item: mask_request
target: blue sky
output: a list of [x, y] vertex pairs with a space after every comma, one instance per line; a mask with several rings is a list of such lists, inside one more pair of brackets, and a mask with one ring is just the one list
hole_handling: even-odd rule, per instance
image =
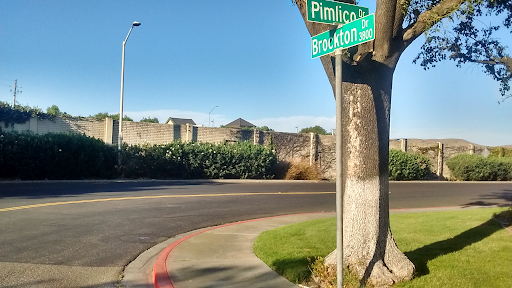
[[[191, 118], [198, 124], [217, 126], [242, 118], [259, 126], [267, 125], [277, 131], [294, 132], [303, 128], [318, 125], [329, 131], [335, 127], [335, 104], [331, 89], [319, 59], [311, 59], [310, 37], [298, 11], [289, 0], [104, 1], [100, 0], [83, 1], [51, 0], [46, 1], [0, 0], [0, 101], [12, 103], [12, 87], [16, 78], [23, 93], [17, 95], [17, 103], [45, 109], [54, 104], [71, 115], [88, 116], [100, 112], [119, 113], [122, 44], [134, 20], [143, 24], [134, 28], [126, 46], [124, 113], [136, 120], [146, 117], [156, 117], [163, 123], [168, 117]], [[512, 144], [512, 98], [499, 105], [501, 98], [497, 85], [474, 64], [456, 68], [453, 62], [446, 62], [426, 71], [411, 62], [420, 49], [422, 39], [418, 39], [402, 56], [394, 76], [391, 115], [391, 138], [460, 138], [479, 144], [492, 146]], [[375, 12], [375, 1], [361, 1], [358, 5], [370, 7], [370, 13]]]

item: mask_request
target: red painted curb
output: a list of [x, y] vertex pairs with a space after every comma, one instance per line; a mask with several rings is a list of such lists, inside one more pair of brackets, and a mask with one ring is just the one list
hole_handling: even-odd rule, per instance
[[236, 222], [213, 227], [208, 228], [201, 230], [177, 240], [160, 252], [155, 262], [152, 273], [152, 278], [153, 284], [155, 288], [174, 288], [172, 281], [169, 276], [167, 265], [166, 266], [167, 259], [172, 250], [182, 242], [201, 233], [216, 229], [230, 226], [240, 224], [252, 222], [262, 220], [275, 218], [282, 217], [300, 215], [316, 214], [327, 213], [335, 213], [333, 212], [317, 212], [313, 213], [304, 213], [267, 217], [243, 221]]
[[[316, 212], [312, 213], [303, 213], [277, 216], [261, 218], [231, 223], [204, 229], [184, 237], [174, 242], [163, 250], [161, 251], [156, 260], [153, 268], [152, 275], [153, 284], [155, 288], [175, 288], [169, 276], [168, 269], [166, 264], [168, 256], [174, 248], [182, 242], [201, 233], [216, 229], [230, 226], [240, 224], [262, 220], [281, 217], [300, 215], [314, 214], [329, 213], [336, 213], [334, 212]], [[416, 208], [408, 208], [390, 209], [390, 211], [408, 210], [415, 209], [421, 210], [437, 208], [460, 208], [465, 206], [447, 206], [443, 207], [438, 207]]]

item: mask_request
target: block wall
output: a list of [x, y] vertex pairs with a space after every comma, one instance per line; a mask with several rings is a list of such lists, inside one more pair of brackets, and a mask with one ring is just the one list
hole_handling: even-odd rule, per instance
[[[241, 141], [249, 141], [254, 144], [270, 146], [275, 150], [279, 161], [284, 163], [305, 162], [318, 166], [326, 179], [334, 179], [336, 162], [335, 144], [335, 136], [267, 131], [246, 130], [231, 128], [197, 127], [193, 126], [123, 121], [123, 142], [130, 145], [157, 144], [164, 144], [179, 140], [185, 142], [231, 143]], [[1, 129], [5, 131], [31, 131], [38, 134], [53, 133], [77, 133], [100, 139], [109, 144], [117, 144], [119, 123], [109, 118], [100, 121], [92, 119], [56, 117], [52, 120], [44, 120], [33, 118], [25, 123], [6, 126], [0, 121]], [[403, 140], [389, 140], [390, 149], [398, 149], [405, 150], [410, 153], [417, 153], [425, 155], [430, 159], [433, 172], [438, 174], [440, 179], [449, 178], [450, 174], [449, 170], [445, 163], [451, 157], [463, 153], [485, 154], [488, 148], [480, 145], [475, 145], [463, 140], [443, 139], [443, 150], [439, 149], [439, 140], [401, 139]]]
[[44, 119], [32, 118], [28, 121], [22, 124], [15, 124], [12, 126], [5, 127], [5, 123], [0, 122], [2, 129], [8, 131], [16, 131], [21, 132], [26, 131], [30, 131], [37, 134], [56, 133], [72, 133], [83, 134], [105, 141], [105, 121], [98, 121], [93, 119], [71, 118], [64, 118], [56, 117], [52, 120]]

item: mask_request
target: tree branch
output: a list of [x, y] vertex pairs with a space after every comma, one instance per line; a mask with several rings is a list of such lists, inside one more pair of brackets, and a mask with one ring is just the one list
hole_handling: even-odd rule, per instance
[[498, 59], [490, 60], [467, 59], [468, 62], [479, 63], [477, 64], [498, 65], [504, 65], [508, 71], [509, 75], [505, 77], [501, 77], [495, 76], [498, 78], [503, 81], [504, 80], [512, 79], [512, 58], [508, 57], [509, 56], [505, 56], [503, 57]]
[[410, 45], [415, 39], [425, 32], [434, 25], [458, 9], [466, 0], [444, 0], [436, 6], [431, 9], [424, 12], [420, 14], [416, 22], [409, 27], [408, 27], [403, 36], [403, 40], [406, 46]]
[[394, 24], [393, 29], [393, 37], [396, 37], [403, 28], [402, 27], [404, 20], [411, 2], [411, 0], [398, 0], [396, 3], [396, 8]]
[[383, 62], [390, 56], [391, 48], [391, 43], [393, 38], [395, 18], [395, 13], [397, 4], [397, 0], [377, 0], [376, 10], [375, 15], [375, 40], [373, 60], [374, 59], [378, 61]]

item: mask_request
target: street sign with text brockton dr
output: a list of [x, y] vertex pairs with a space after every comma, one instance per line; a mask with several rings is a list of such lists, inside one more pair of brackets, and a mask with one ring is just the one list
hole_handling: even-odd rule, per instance
[[312, 37], [311, 43], [312, 51], [312, 58], [319, 57], [333, 52], [337, 49], [345, 49], [369, 41], [374, 40], [375, 36], [374, 14], [369, 15], [344, 25], [339, 29], [327, 31]]

